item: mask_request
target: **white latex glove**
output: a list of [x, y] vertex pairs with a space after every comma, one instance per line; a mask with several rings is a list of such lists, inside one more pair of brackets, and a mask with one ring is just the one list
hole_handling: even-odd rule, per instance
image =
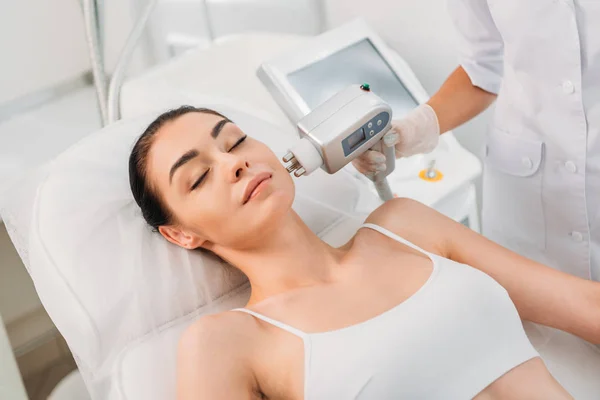
[[[383, 137], [384, 142], [388, 147], [395, 146], [396, 158], [407, 157], [417, 154], [426, 153], [433, 151], [439, 142], [440, 130], [436, 112], [427, 104], [422, 104], [410, 112], [408, 115], [401, 119], [392, 121], [392, 127], [388, 133]], [[368, 150], [359, 157], [353, 160], [353, 164], [357, 170], [367, 176], [371, 176], [377, 172], [385, 171], [386, 167], [385, 163], [386, 159], [382, 153], [372, 150]]]

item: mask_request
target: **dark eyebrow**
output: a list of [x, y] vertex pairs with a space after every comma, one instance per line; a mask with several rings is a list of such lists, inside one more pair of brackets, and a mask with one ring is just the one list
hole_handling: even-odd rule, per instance
[[229, 119], [225, 118], [221, 120], [212, 128], [211, 135], [215, 140], [217, 138], [223, 128], [227, 123], [231, 122]]
[[169, 183], [171, 184], [173, 176], [177, 169], [184, 165], [191, 160], [198, 156], [198, 154], [199, 154], [197, 150], [190, 150], [181, 156], [175, 163], [171, 168], [169, 178]]

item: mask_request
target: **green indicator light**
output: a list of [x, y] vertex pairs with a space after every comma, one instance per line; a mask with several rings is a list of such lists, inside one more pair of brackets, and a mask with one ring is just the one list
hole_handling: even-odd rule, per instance
[[370, 85], [367, 83], [363, 83], [360, 88], [363, 90], [368, 91], [370, 91]]

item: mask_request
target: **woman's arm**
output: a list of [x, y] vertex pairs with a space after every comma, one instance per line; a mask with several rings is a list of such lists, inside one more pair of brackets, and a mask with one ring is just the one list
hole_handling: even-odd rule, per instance
[[177, 366], [177, 400], [231, 399], [250, 400], [259, 399], [254, 379], [247, 359], [244, 355], [248, 353], [243, 336], [235, 333], [240, 331], [238, 324], [231, 315], [222, 314], [202, 318], [184, 332], [179, 343]]
[[495, 100], [497, 96], [478, 87], [473, 85], [469, 77], [461, 65], [450, 75], [441, 87], [430, 99], [427, 103], [433, 108], [437, 116], [439, 127], [439, 133], [444, 133], [457, 127], [467, 122], [488, 108]]
[[375, 212], [371, 218], [425, 249], [429, 251], [481, 270], [493, 278], [507, 290], [522, 319], [556, 328], [573, 334], [593, 343], [600, 344], [600, 283], [583, 279], [564, 273], [528, 259], [506, 249], [434, 210], [418, 202], [406, 199], [396, 199], [386, 203]]

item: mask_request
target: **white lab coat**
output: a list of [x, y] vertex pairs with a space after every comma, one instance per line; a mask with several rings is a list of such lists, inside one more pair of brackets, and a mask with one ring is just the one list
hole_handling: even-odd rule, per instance
[[505, 246], [530, 258], [578, 276], [600, 280], [600, 0], [449, 0], [449, 10], [458, 32], [461, 63], [475, 85], [498, 95], [495, 113], [487, 138], [484, 179], [483, 210], [483, 230], [485, 235]]

